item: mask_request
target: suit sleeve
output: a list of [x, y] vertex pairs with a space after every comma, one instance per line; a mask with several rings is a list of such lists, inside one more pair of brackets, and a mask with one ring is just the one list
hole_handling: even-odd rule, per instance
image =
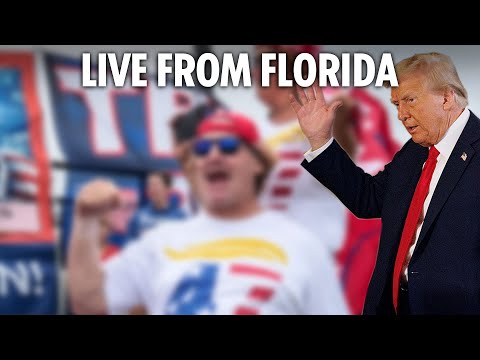
[[302, 166], [321, 183], [335, 194], [339, 199], [353, 214], [359, 218], [380, 218], [382, 210], [384, 195], [387, 186], [390, 168], [392, 163], [386, 165], [384, 170], [373, 176], [364, 172], [361, 168], [357, 167], [347, 154], [335, 140], [324, 152], [323, 152], [310, 162], [306, 160], [302, 161]]

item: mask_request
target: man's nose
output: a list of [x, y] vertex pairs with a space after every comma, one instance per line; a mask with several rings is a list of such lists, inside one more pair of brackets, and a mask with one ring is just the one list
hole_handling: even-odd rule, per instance
[[214, 144], [210, 150], [207, 156], [207, 159], [210, 160], [216, 160], [222, 158], [222, 153], [220, 150], [218, 145], [216, 144]]
[[402, 122], [408, 119], [410, 115], [409, 114], [409, 113], [405, 107], [400, 104], [398, 107], [398, 119], [402, 121]]

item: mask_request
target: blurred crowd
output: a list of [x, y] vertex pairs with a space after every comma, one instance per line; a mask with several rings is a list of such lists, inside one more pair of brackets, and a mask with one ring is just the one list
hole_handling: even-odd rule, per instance
[[[300, 166], [310, 145], [302, 133], [289, 100], [292, 89], [277, 86], [276, 74], [271, 74], [270, 87], [260, 87], [259, 58], [263, 52], [287, 53], [287, 77], [292, 78], [294, 57], [303, 52], [318, 54], [320, 47], [312, 45], [256, 45], [253, 75], [256, 97], [268, 110], [268, 127], [260, 129], [258, 121], [226, 106], [212, 96], [207, 101], [175, 116], [170, 122], [173, 153], [188, 183], [188, 192], [181, 194], [173, 190], [171, 172], [160, 169], [148, 172], [145, 184], [145, 203], [137, 207], [138, 195], [123, 190], [113, 182], [100, 177], [84, 183], [74, 202], [73, 222], [66, 261], [66, 287], [70, 313], [78, 314], [356, 314], [361, 314], [366, 293], [376, 258], [381, 226], [380, 220], [360, 220], [350, 214], [339, 200]], [[355, 162], [367, 172], [374, 174], [383, 169], [399, 148], [390, 132], [388, 115], [383, 103], [361, 88], [323, 88], [327, 102], [341, 100], [333, 135]], [[2, 165], [0, 160], [0, 198], [3, 194]], [[121, 240], [115, 241], [113, 234], [122, 233]], [[186, 212], [181, 203], [188, 203]]]

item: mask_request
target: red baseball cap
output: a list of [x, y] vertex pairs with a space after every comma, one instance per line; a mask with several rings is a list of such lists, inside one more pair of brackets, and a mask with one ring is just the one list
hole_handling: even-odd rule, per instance
[[208, 133], [215, 132], [224, 132], [232, 134], [238, 137], [249, 144], [255, 144], [259, 142], [260, 138], [259, 133], [255, 124], [251, 119], [244, 115], [239, 113], [223, 110], [219, 110], [202, 121], [197, 130], [197, 136], [202, 136]]
[[253, 120], [242, 114], [224, 110], [217, 110], [216, 112], [205, 119], [199, 126], [196, 133], [197, 137], [213, 132], [225, 132], [237, 136], [250, 146], [251, 150], [258, 155], [266, 167], [265, 172], [266, 176], [270, 172], [276, 162], [276, 158], [275, 154], [269, 146], [261, 140], [258, 130]]

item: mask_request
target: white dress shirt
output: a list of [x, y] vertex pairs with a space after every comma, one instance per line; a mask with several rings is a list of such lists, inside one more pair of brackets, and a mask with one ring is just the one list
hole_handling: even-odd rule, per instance
[[[415, 249], [423, 224], [426, 213], [439, 180], [443, 171], [454, 148], [467, 123], [470, 116], [470, 111], [467, 109], [464, 110], [454, 123], [450, 127], [439, 143], [435, 145], [436, 148], [440, 153], [437, 159], [437, 163], [429, 187], [429, 192], [424, 203], [423, 211], [419, 220], [415, 234], [415, 240], [410, 247], [402, 274], [405, 280], [408, 280], [408, 264]], [[324, 146], [312, 152], [311, 149], [304, 154], [305, 158], [308, 162], [312, 161], [329, 147], [333, 142], [333, 137]]]

